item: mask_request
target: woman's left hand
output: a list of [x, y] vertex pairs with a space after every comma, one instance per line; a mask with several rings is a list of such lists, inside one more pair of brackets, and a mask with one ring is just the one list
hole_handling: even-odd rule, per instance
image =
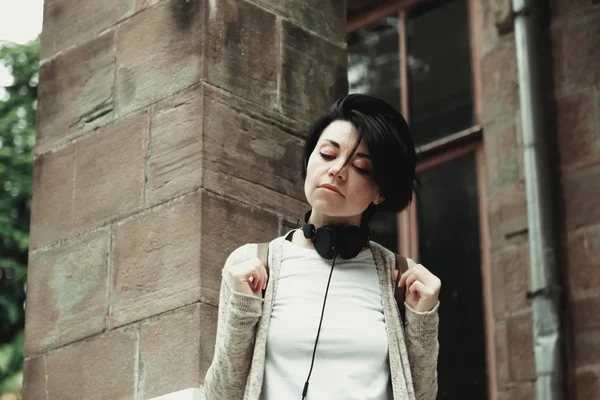
[[[398, 286], [401, 287], [406, 286], [406, 296], [405, 301], [412, 309], [418, 312], [425, 312], [430, 311], [437, 305], [441, 284], [440, 279], [433, 274], [422, 265], [418, 265], [407, 270], [401, 277]], [[397, 271], [394, 271], [395, 279], [397, 276]]]

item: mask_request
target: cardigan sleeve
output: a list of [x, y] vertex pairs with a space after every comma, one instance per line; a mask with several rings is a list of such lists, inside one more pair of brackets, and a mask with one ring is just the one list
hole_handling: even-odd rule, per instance
[[438, 387], [437, 380], [437, 363], [439, 350], [438, 333], [439, 318], [438, 316], [439, 300], [437, 304], [431, 311], [425, 312], [418, 312], [414, 310], [405, 302], [406, 311], [405, 334], [406, 343], [412, 375], [415, 396], [417, 400], [432, 400], [436, 399]]
[[206, 400], [239, 400], [243, 399], [247, 379], [251, 365], [256, 325], [262, 314], [263, 298], [245, 295], [233, 291], [229, 279], [228, 268], [250, 258], [256, 254], [256, 246], [248, 244], [237, 249], [229, 256], [222, 271], [222, 276], [214, 357], [205, 377], [204, 388]]

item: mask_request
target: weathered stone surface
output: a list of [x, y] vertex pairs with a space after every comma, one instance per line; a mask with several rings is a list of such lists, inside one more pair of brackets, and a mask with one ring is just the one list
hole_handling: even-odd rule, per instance
[[501, 191], [496, 197], [489, 200], [489, 216], [491, 243], [492, 251], [503, 248], [507, 245], [512, 244], [520, 244], [526, 242], [528, 230], [526, 197], [524, 184], [509, 185]]
[[254, 243], [270, 241], [278, 235], [278, 219], [276, 215], [246, 206], [203, 191], [202, 196], [202, 227], [211, 227], [205, 230], [202, 237], [201, 264], [201, 302], [218, 306], [218, 302], [221, 280], [221, 272], [227, 258], [233, 250], [246, 243]]
[[523, 168], [523, 152], [520, 139], [514, 118], [506, 118], [487, 124], [485, 128], [485, 140], [486, 166], [488, 186], [488, 193], [490, 197], [494, 197], [503, 189], [509, 185], [519, 183]]
[[497, 252], [493, 253], [492, 258], [493, 268], [499, 268], [503, 270], [501, 275], [503, 279], [503, 296], [505, 301], [507, 312], [513, 312], [522, 310], [531, 306], [530, 302], [527, 298], [527, 292], [530, 288], [529, 253], [529, 248], [526, 244], [519, 246], [509, 246], [504, 249]]
[[46, 393], [46, 375], [45, 360], [44, 356], [40, 356], [40, 357], [25, 359], [23, 366], [23, 381], [22, 398], [28, 400], [47, 400]]
[[84, 342], [80, 342], [50, 353], [46, 357], [46, 361], [48, 400], [78, 400], [82, 399], [91, 400], [128, 400], [135, 399], [135, 390], [136, 380], [135, 376], [138, 340], [138, 331], [130, 328], [123, 330], [113, 331]]
[[575, 388], [575, 399], [596, 399], [600, 398], [600, 368], [596, 368], [595, 370], [586, 370], [576, 371], [575, 374], [574, 384]]
[[536, 400], [536, 388], [535, 383], [528, 382], [530, 383], [521, 383], [517, 385], [510, 387], [509, 389], [498, 392], [498, 400]]
[[186, 90], [158, 104], [151, 123], [151, 137], [147, 170], [146, 197], [147, 204], [156, 204], [192, 191], [200, 187], [202, 183], [203, 113], [201, 87], [196, 86], [189, 90]]
[[277, 79], [279, 60], [279, 48], [277, 27], [275, 15], [259, 7], [241, 0], [223, 0], [218, 2], [210, 1], [207, 35], [206, 81], [214, 85], [265, 106], [275, 108], [277, 104]]
[[332, 103], [348, 91], [347, 74], [347, 55], [344, 47], [334, 45], [284, 20], [282, 24], [282, 54], [281, 81], [279, 93], [282, 111], [290, 117], [310, 122], [328, 111]]
[[565, 226], [569, 232], [581, 227], [590, 226], [600, 223], [600, 184], [600, 165], [596, 165], [582, 170], [571, 172], [562, 177], [562, 184], [563, 200], [565, 212]]
[[510, 380], [510, 370], [508, 349], [509, 347], [506, 324], [505, 322], [496, 323], [495, 334], [495, 364], [497, 379], [497, 384], [499, 388], [504, 388], [508, 387]]
[[600, 294], [600, 224], [596, 226], [569, 234], [567, 240], [567, 253], [568, 269], [570, 292], [576, 299], [594, 294]]
[[497, 44], [484, 55], [481, 60], [482, 88], [484, 119], [485, 124], [495, 121], [500, 117], [514, 118], [519, 107], [518, 78], [516, 58], [516, 52], [514, 39], [509, 37], [504, 39]]
[[101, 32], [132, 15], [135, 10], [135, 0], [80, 1], [74, 2], [67, 0], [45, 0], [44, 5], [43, 27], [41, 39], [41, 60], [45, 59], [70, 46], [93, 38]]
[[48, 153], [38, 157], [35, 161], [33, 171], [30, 240], [30, 251], [69, 236], [73, 230], [72, 217], [75, 155], [74, 146], [70, 146], [53, 153]]
[[600, 82], [600, 58], [598, 55], [598, 48], [600, 48], [600, 13], [596, 12], [588, 12], [578, 18], [573, 18], [568, 21], [565, 31], [564, 42], [564, 57], [566, 61], [566, 65], [569, 87], [573, 90], [580, 88], [592, 87]]
[[556, 115], [558, 139], [558, 147], [560, 158], [560, 163], [563, 170], [575, 168], [591, 164], [600, 160], [600, 128], [597, 124], [595, 116], [595, 107], [594, 90], [592, 88], [561, 97], [557, 99], [557, 111]]
[[78, 237], [50, 250], [32, 253], [29, 260], [27, 291], [25, 355], [33, 355], [81, 339], [103, 331], [106, 325], [106, 316], [108, 309], [108, 258], [110, 243], [110, 230], [105, 229]]
[[218, 308], [207, 304], [200, 303], [200, 377], [201, 383], [204, 383], [204, 379], [212, 361], [214, 354], [216, 338], [216, 333], [218, 318]]
[[492, 253], [492, 263], [491, 267], [492, 271], [492, 300], [494, 308], [494, 316], [496, 320], [501, 320], [505, 318], [507, 313], [506, 298], [506, 291], [504, 273], [505, 275], [504, 266], [494, 260], [497, 256], [497, 253]]
[[509, 352], [510, 374], [511, 382], [529, 382], [535, 380], [535, 369], [533, 347], [533, 332], [531, 314], [519, 315], [521, 316], [512, 317], [507, 320], [507, 329], [509, 348]]
[[73, 201], [73, 224], [80, 231], [96, 226], [103, 222], [141, 208], [143, 204], [145, 155], [146, 113], [141, 112], [116, 121], [110, 125], [102, 128], [96, 134], [87, 137], [76, 143], [75, 182]]
[[210, 91], [207, 86], [205, 90], [204, 111], [204, 165], [203, 186], [208, 190], [222, 194], [262, 208], [274, 209], [293, 215], [306, 208], [304, 201], [303, 185], [300, 171], [303, 140], [284, 132], [256, 115], [251, 116], [244, 112], [248, 107], [240, 107], [232, 97], [222, 97], [215, 91]]
[[159, 3], [161, 1], [165, 1], [163, 0], [137, 0], [136, 5], [136, 11], [140, 11], [146, 8], [152, 7]]
[[199, 331], [201, 325], [199, 304], [193, 304], [157, 318], [143, 322], [140, 329], [140, 367], [138, 387], [138, 399], [145, 400], [187, 388], [198, 386], [200, 381], [200, 347], [201, 335]]
[[600, 329], [590, 329], [579, 333], [575, 333], [573, 338], [574, 344], [574, 361], [575, 367], [591, 366], [600, 364]]
[[[572, 309], [573, 332], [595, 331], [600, 331], [600, 318], [597, 317], [600, 315], [600, 294], [595, 296], [579, 299], [571, 299]], [[577, 269], [577, 266], [573, 267]]]
[[201, 226], [208, 226], [201, 219], [201, 209], [206, 208], [197, 192], [172, 202], [158, 207], [119, 223], [114, 228], [111, 292], [111, 305], [110, 326], [118, 326], [174, 309], [198, 300], [200, 281]]
[[166, 0], [159, 4], [135, 15], [119, 27], [117, 34], [117, 115], [123, 115], [164, 98], [196, 83], [200, 80], [202, 68], [203, 46], [202, 22], [203, 18], [203, 0]]
[[290, 0], [286, 1], [270, 0], [258, 0], [258, 2], [276, 10], [277, 13], [294, 21], [296, 25], [301, 26], [322, 36], [330, 41], [341, 44], [345, 44], [346, 26], [346, 1], [338, 0]]
[[58, 144], [111, 121], [114, 117], [113, 108], [113, 88], [115, 69], [114, 32], [110, 31], [40, 66], [40, 83], [38, 91], [38, 119], [35, 150], [38, 155], [53, 148]]

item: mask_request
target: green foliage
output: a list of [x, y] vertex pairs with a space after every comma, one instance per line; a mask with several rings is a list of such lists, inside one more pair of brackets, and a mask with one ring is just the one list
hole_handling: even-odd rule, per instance
[[33, 150], [35, 139], [36, 106], [39, 60], [39, 39], [25, 45], [11, 45], [0, 47], [0, 63], [8, 68], [14, 80], [10, 85], [0, 89], [0, 393], [20, 390], [22, 378], [24, 309], [29, 233], [32, 175], [34, 155]]

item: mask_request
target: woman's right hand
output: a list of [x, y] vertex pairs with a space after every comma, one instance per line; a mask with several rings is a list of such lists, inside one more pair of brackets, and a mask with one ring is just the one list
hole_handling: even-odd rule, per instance
[[261, 296], [261, 290], [267, 287], [268, 275], [265, 267], [258, 257], [254, 257], [239, 264], [229, 267], [228, 272], [233, 291], [243, 294], [259, 297]]

